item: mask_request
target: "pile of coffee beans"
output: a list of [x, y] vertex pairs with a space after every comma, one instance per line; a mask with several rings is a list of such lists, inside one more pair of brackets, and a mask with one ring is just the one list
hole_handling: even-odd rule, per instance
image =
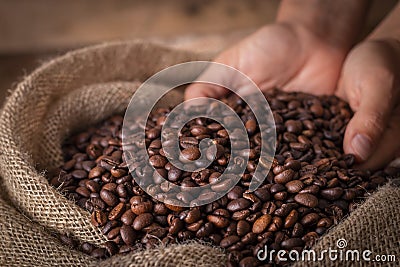
[[[103, 234], [110, 240], [100, 247], [87, 243], [78, 244], [69, 236], [62, 236], [61, 240], [69, 245], [77, 247], [84, 252], [98, 258], [105, 258], [113, 255], [156, 246], [160, 243], [169, 244], [191, 239], [201, 239], [226, 249], [228, 255], [227, 266], [270, 266], [283, 263], [274, 258], [271, 262], [260, 262], [255, 255], [266, 245], [271, 250], [301, 250], [312, 245], [331, 227], [337, 224], [347, 214], [356, 208], [357, 201], [380, 185], [384, 184], [391, 169], [382, 170], [375, 173], [354, 169], [354, 156], [343, 154], [342, 145], [344, 133], [352, 112], [346, 103], [334, 96], [324, 96], [318, 97], [302, 93], [286, 93], [275, 89], [265, 94], [275, 119], [277, 140], [276, 154], [272, 161], [272, 167], [261, 187], [252, 193], [248, 191], [249, 182], [256, 167], [261, 161], [260, 156], [261, 140], [258, 124], [245, 102], [235, 95], [230, 96], [222, 101], [235, 110], [244, 123], [250, 142], [250, 149], [246, 151], [249, 161], [239, 183], [225, 196], [207, 205], [190, 208], [185, 208], [160, 202], [147, 195], [137, 184], [130, 173], [122, 151], [122, 129], [123, 117], [119, 115], [113, 116], [100, 124], [74, 136], [65, 142], [63, 149], [66, 160], [59, 173], [50, 179], [50, 183], [83, 208], [90, 212], [93, 225], [101, 227]], [[188, 172], [180, 170], [168, 162], [161, 145], [161, 128], [170, 109], [156, 109], [151, 115], [146, 128], [146, 145], [150, 163], [156, 168], [156, 172], [145, 174], [156, 179], [161, 176], [176, 184], [192, 187], [216, 182], [230, 160], [230, 139], [225, 129], [213, 120], [200, 118], [191, 121], [183, 128], [179, 144], [185, 159], [195, 160], [200, 157], [199, 142], [205, 138], [210, 138], [218, 145], [214, 163], [199, 172]], [[184, 202], [185, 194], [179, 197]], [[169, 189], [160, 187], [165, 193]]]

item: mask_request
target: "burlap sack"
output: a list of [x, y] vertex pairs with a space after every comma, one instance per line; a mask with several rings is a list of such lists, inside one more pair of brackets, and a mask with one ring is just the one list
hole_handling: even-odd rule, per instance
[[[62, 245], [53, 235], [57, 233], [69, 234], [81, 241], [88, 241], [99, 245], [106, 240], [98, 228], [91, 226], [89, 213], [81, 209], [62, 195], [48, 184], [44, 171], [51, 171], [62, 163], [61, 144], [65, 137], [71, 133], [103, 119], [114, 113], [123, 112], [133, 92], [144, 80], [163, 68], [182, 62], [205, 58], [189, 52], [179, 51], [140, 42], [108, 44], [82, 49], [51, 61], [41, 67], [19, 84], [7, 101], [1, 114], [0, 127], [0, 167], [2, 200], [0, 200], [0, 266], [51, 266], [58, 264], [68, 266], [82, 266], [87, 265], [104, 266], [220, 266], [225, 262], [226, 256], [221, 250], [200, 243], [190, 243], [137, 252], [124, 256], [116, 256], [102, 262]], [[400, 191], [395, 187], [387, 186], [368, 199], [364, 205], [337, 227], [333, 229], [316, 245], [316, 249], [323, 249], [327, 246], [333, 246], [338, 238], [345, 238], [352, 248], [367, 248], [377, 253], [391, 253], [399, 256], [399, 227]], [[169, 97], [169, 103], [180, 101], [182, 97], [181, 92]], [[318, 262], [317, 266], [326, 266], [326, 262]]]

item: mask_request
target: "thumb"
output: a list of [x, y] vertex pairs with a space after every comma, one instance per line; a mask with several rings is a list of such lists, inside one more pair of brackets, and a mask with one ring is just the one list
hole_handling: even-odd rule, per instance
[[193, 83], [186, 88], [184, 96], [185, 100], [201, 97], [220, 98], [228, 94], [232, 91], [239, 93], [246, 93], [253, 92], [256, 88], [256, 87], [252, 80], [240, 71], [243, 71], [240, 65], [243, 49], [241, 44], [238, 44], [223, 52], [212, 62], [209, 65], [200, 76], [196, 80], [198, 81]]
[[[197, 78], [197, 81], [202, 81], [193, 83], [186, 88], [184, 96], [185, 100], [201, 97], [220, 98], [229, 93], [229, 90], [225, 87], [230, 87], [231, 85], [232, 77], [229, 77], [231, 73], [229, 67], [224, 68], [222, 65], [215, 65], [210, 63], [209, 67], [207, 67], [203, 73]], [[213, 62], [235, 67], [235, 61], [233, 60], [235, 57], [235, 52], [232, 48], [223, 52], [216, 58]], [[222, 85], [226, 86], [224, 87], [220, 85]]]

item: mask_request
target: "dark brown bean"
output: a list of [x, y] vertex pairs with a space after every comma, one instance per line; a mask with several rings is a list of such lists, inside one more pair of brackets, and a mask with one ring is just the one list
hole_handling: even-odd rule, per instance
[[335, 188], [330, 188], [324, 189], [320, 191], [320, 194], [322, 197], [332, 201], [338, 199], [342, 196], [344, 191], [343, 188], [339, 187], [333, 187]]
[[272, 220], [272, 216], [268, 214], [264, 214], [255, 221], [252, 228], [252, 231], [257, 234], [262, 233], [268, 226], [270, 224]]
[[189, 162], [195, 160], [197, 160], [200, 156], [200, 150], [196, 147], [190, 147], [181, 151], [181, 156], [180, 154], [179, 160], [183, 162]]
[[150, 213], [143, 213], [139, 215], [138, 215], [134, 220], [132, 225], [134, 229], [139, 231], [143, 229], [145, 227], [150, 225], [153, 221], [153, 215]]
[[121, 217], [125, 210], [125, 204], [123, 203], [119, 203], [118, 205], [113, 208], [110, 212], [108, 216], [108, 219], [112, 221], [113, 220], [115, 220]]
[[315, 208], [317, 205], [318, 207], [318, 200], [314, 195], [307, 193], [298, 193], [294, 198], [295, 201], [300, 204], [308, 207]]
[[151, 157], [150, 156], [149, 161], [150, 163], [153, 167], [158, 168], [163, 168], [166, 164], [168, 162], [166, 158], [160, 155], [155, 155]]
[[125, 243], [126, 244], [130, 246], [134, 244], [136, 240], [137, 236], [137, 234], [133, 228], [129, 225], [124, 225], [120, 228], [120, 232], [122, 239]]
[[299, 180], [292, 180], [285, 184], [285, 188], [286, 187], [288, 192], [291, 193], [297, 193], [301, 191], [304, 187], [304, 183]]
[[288, 169], [281, 172], [275, 176], [274, 181], [279, 184], [285, 184], [292, 180], [295, 174], [293, 170], [289, 169]]
[[229, 211], [234, 212], [248, 208], [251, 204], [252, 203], [248, 200], [243, 198], [239, 198], [234, 200], [233, 200], [228, 203], [227, 208]]
[[115, 206], [118, 202], [118, 198], [111, 192], [105, 189], [103, 189], [100, 191], [100, 195], [101, 199], [108, 205], [111, 206]]
[[220, 245], [222, 248], [226, 248], [234, 244], [240, 240], [239, 236], [233, 235], [231, 235], [226, 237], [221, 240]]

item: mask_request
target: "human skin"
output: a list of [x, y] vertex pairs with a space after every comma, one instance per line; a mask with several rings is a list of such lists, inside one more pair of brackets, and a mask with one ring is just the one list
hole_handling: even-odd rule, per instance
[[[308, 1], [288, 0], [282, 2], [275, 24], [265, 26], [256, 32], [217, 56], [214, 61], [234, 67], [242, 72], [255, 82], [262, 91], [279, 88], [285, 91], [301, 91], [314, 94], [335, 94], [347, 100], [355, 113], [346, 130], [344, 142], [344, 151], [355, 155], [362, 168], [375, 169], [383, 166], [390, 161], [400, 146], [400, 138], [392, 138], [400, 133], [398, 103], [399, 49], [399, 26], [399, 5], [395, 8], [385, 21], [363, 42], [354, 47], [363, 24], [368, 7], [367, 1], [328, 1], [312, 0]], [[188, 87], [185, 93], [185, 98], [207, 97], [220, 98], [229, 93], [227, 89], [214, 85], [197, 83]], [[239, 92], [245, 91], [236, 80], [230, 86]], [[221, 75], [220, 80], [230, 79]], [[204, 81], [208, 77], [202, 77]]]

